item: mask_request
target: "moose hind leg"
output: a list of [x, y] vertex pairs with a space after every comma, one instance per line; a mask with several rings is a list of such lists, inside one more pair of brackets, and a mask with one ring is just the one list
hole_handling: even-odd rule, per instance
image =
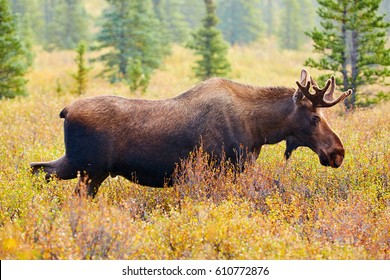
[[72, 166], [69, 162], [66, 156], [65, 155], [60, 158], [56, 160], [48, 162], [36, 162], [30, 163], [30, 167], [31, 167], [33, 173], [37, 175], [40, 171], [42, 171], [47, 174], [45, 176], [46, 180], [49, 180], [52, 176], [56, 176], [57, 178], [66, 180], [67, 179], [72, 179], [77, 177], [77, 168], [72, 167]]

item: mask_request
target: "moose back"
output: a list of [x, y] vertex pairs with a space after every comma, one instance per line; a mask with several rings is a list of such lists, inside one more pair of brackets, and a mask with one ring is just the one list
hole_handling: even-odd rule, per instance
[[203, 146], [203, 150], [217, 158], [224, 158], [234, 163], [240, 158], [257, 158], [263, 145], [286, 141], [285, 158], [289, 158], [293, 150], [300, 146], [307, 146], [317, 154], [322, 165], [338, 168], [342, 163], [345, 151], [342, 142], [334, 131], [330, 128], [321, 112], [321, 108], [332, 106], [345, 99], [352, 91], [343, 92], [336, 100], [333, 96], [335, 81], [333, 76], [329, 79], [324, 88], [320, 89], [306, 71], [302, 70], [298, 89], [283, 87], [258, 87], [242, 84], [219, 78], [213, 78], [202, 83], [174, 98], [162, 100], [151, 100], [129, 99], [113, 96], [96, 97], [79, 100], [61, 110], [60, 116], [64, 121], [65, 155], [54, 161], [31, 163], [32, 171], [37, 174], [42, 169], [48, 179], [53, 176], [63, 180], [75, 178], [80, 174], [81, 178], [88, 175], [87, 186], [88, 195], [95, 196], [101, 183], [109, 176], [119, 175], [147, 186], [160, 187], [172, 183], [172, 175], [177, 164], [188, 156], [201, 142]]

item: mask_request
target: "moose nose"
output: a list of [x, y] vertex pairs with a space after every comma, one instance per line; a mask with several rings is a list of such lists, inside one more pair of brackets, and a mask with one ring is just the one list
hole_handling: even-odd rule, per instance
[[338, 155], [334, 155], [330, 160], [330, 166], [334, 168], [337, 168], [341, 166], [344, 158], [344, 156], [339, 154]]
[[344, 154], [344, 149], [337, 149], [332, 152], [321, 151], [319, 154], [320, 163], [325, 166], [330, 166], [333, 168], [337, 168], [341, 166], [344, 158], [345, 152]]
[[341, 166], [344, 158], [345, 153], [344, 149], [337, 149], [337, 150], [330, 154], [329, 159], [329, 165], [334, 168], [337, 168]]

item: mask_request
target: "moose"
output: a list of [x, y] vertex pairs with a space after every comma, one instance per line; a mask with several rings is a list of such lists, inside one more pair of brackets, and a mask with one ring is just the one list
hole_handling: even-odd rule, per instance
[[321, 112], [322, 108], [334, 106], [351, 94], [352, 90], [345, 91], [337, 98], [332, 97], [336, 87], [334, 75], [329, 79], [324, 87], [320, 88], [306, 70], [302, 70], [297, 89], [284, 87], [259, 87], [237, 83], [226, 79], [212, 78], [173, 98], [161, 100], [130, 99], [114, 96], [104, 96], [81, 99], [66, 107], [59, 114], [64, 120], [65, 155], [54, 161], [31, 163], [32, 172], [37, 174], [43, 170], [48, 181], [53, 176], [64, 180], [78, 177], [85, 180], [87, 195], [94, 197], [103, 181], [109, 176], [122, 176], [139, 184], [154, 187], [162, 187], [173, 184], [172, 176], [178, 163], [189, 156], [192, 151], [201, 144], [205, 153], [236, 163], [240, 157], [257, 159], [263, 145], [286, 141], [285, 159], [289, 158], [294, 150], [301, 146], [308, 147], [317, 154], [322, 165], [337, 168], [341, 166], [345, 155], [345, 150], [339, 137], [330, 127]]

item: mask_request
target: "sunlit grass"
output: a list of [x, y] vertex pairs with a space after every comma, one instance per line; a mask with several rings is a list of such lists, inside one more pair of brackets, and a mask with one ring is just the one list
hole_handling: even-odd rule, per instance
[[[73, 52], [41, 53], [37, 55], [34, 69], [29, 75], [29, 97], [0, 101], [0, 259], [390, 259], [390, 192], [389, 183], [390, 165], [390, 107], [389, 103], [344, 114], [340, 107], [327, 110], [326, 114], [330, 124], [343, 140], [347, 153], [343, 166], [337, 170], [320, 166], [317, 155], [304, 147], [295, 151], [287, 164], [283, 159], [284, 143], [264, 147], [256, 164], [249, 167], [237, 178], [226, 165], [222, 171], [208, 167], [200, 156], [189, 163], [190, 171], [173, 188], [155, 189], [139, 186], [121, 178], [110, 178], [103, 183], [94, 201], [72, 195], [77, 180], [45, 182], [43, 176], [37, 177], [30, 175], [28, 162], [54, 159], [64, 154], [62, 121], [58, 116], [62, 108], [80, 96], [71, 95], [73, 79], [69, 76], [75, 69]], [[294, 86], [306, 56], [306, 52], [278, 51], [269, 44], [258, 43], [250, 47], [233, 47], [229, 54], [233, 70], [231, 78], [242, 82], [260, 85], [277, 85]], [[190, 71], [194, 58], [188, 50], [176, 46], [171, 57], [166, 58], [166, 65], [156, 72], [144, 97], [150, 99], [173, 97], [198, 83]], [[96, 64], [90, 74], [90, 80], [86, 96], [112, 94], [133, 97], [125, 85], [112, 85], [101, 78], [95, 78], [100, 66]]]

